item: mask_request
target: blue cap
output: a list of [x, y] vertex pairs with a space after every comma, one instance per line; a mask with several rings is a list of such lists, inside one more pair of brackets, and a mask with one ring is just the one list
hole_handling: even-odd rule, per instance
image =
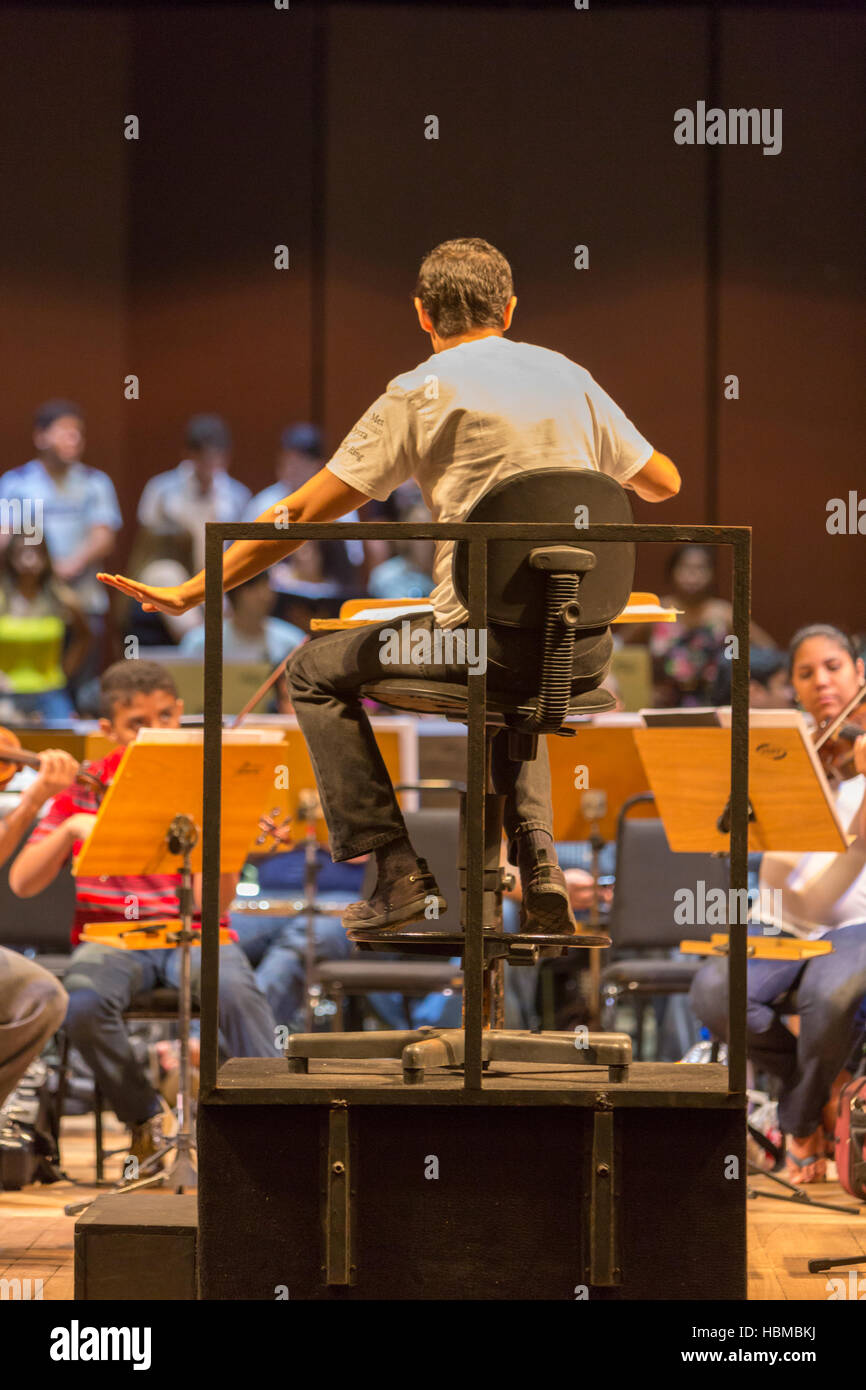
[[294, 424], [283, 430], [280, 439], [282, 449], [304, 453], [314, 458], [322, 457], [323, 451], [322, 433], [318, 426], [303, 422]]

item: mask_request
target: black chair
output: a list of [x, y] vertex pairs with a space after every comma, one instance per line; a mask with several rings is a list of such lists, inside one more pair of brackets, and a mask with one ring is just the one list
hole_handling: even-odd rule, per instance
[[[501, 730], [508, 730], [509, 755], [518, 762], [535, 759], [540, 734], [575, 735], [564, 723], [569, 716], [610, 709], [616, 703], [608, 693], [596, 689], [572, 695], [574, 640], [579, 633], [605, 628], [626, 606], [634, 577], [634, 546], [627, 542], [582, 543], [577, 529], [574, 542], [538, 547], [527, 541], [491, 541], [487, 548], [487, 622], [537, 634], [537, 659], [526, 663], [527, 689], [516, 694], [488, 689], [486, 704], [484, 779], [486, 833], [482, 914], [485, 970], [483, 1060], [575, 1064], [575, 1035], [510, 1032], [503, 1029], [502, 962], [536, 964], [542, 952], [559, 954], [568, 947], [608, 946], [607, 936], [562, 937], [502, 932], [502, 895], [507, 879], [500, 867], [503, 799], [493, 793], [491, 781], [492, 738]], [[588, 470], [550, 468], [518, 473], [493, 486], [472, 508], [464, 520], [478, 522], [548, 521], [575, 517], [577, 507], [586, 507], [593, 524], [632, 522], [628, 495], [611, 477]], [[307, 1072], [310, 1058], [400, 1057], [405, 1083], [422, 1081], [427, 1066], [463, 1066], [465, 1039], [464, 1029], [419, 1029], [387, 1033], [293, 1034], [285, 1050], [290, 1071]], [[468, 686], [401, 677], [363, 685], [360, 694], [387, 706], [468, 722]], [[624, 1079], [632, 1053], [628, 1036], [597, 1033], [581, 1039], [580, 1062], [608, 1066], [611, 1081]], [[363, 942], [368, 949], [411, 949], [451, 956], [465, 952], [464, 934], [409, 928], [390, 935], [386, 944]], [[468, 607], [468, 542], [456, 543], [453, 558], [454, 587], [460, 602]], [[460, 833], [461, 923], [466, 924], [466, 795], [461, 798]]]
[[63, 868], [44, 890], [30, 898], [18, 898], [8, 885], [9, 863], [0, 869], [0, 945], [20, 951], [62, 981], [72, 949], [70, 938], [75, 909], [75, 882], [68, 870]]
[[630, 814], [634, 807], [655, 801], [651, 792], [628, 798], [618, 816], [616, 875], [609, 924], [613, 947], [619, 957], [602, 972], [600, 983], [603, 1021], [614, 1020], [617, 1006], [626, 999], [636, 1006], [635, 1056], [641, 1061], [646, 1006], [656, 997], [687, 993], [704, 957], [662, 958], [652, 953], [669, 952], [684, 938], [707, 940], [718, 927], [679, 924], [674, 919], [677, 891], [691, 889], [702, 879], [708, 889], [722, 888], [727, 894], [729, 880], [726, 860], [706, 853], [674, 853], [669, 848], [662, 821], [657, 818], [638, 819]]

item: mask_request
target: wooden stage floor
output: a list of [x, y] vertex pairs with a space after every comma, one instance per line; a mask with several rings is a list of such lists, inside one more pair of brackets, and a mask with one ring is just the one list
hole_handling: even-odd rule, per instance
[[[67, 1300], [73, 1297], [73, 1237], [75, 1218], [65, 1216], [63, 1209], [67, 1203], [98, 1194], [99, 1189], [87, 1184], [93, 1173], [93, 1117], [68, 1117], [63, 1124], [63, 1159], [66, 1172], [83, 1184], [34, 1185], [18, 1192], [0, 1192], [0, 1278], [41, 1279], [44, 1300]], [[821, 1301], [828, 1299], [827, 1280], [834, 1276], [848, 1278], [845, 1270], [811, 1276], [806, 1268], [808, 1258], [852, 1257], [866, 1260], [866, 1207], [860, 1216], [808, 1209], [760, 1197], [748, 1201], [749, 1300]], [[835, 1180], [809, 1188], [816, 1199], [846, 1205], [853, 1204]], [[122, 1144], [125, 1131], [106, 1115], [105, 1128], [106, 1141], [111, 1147]], [[755, 1190], [770, 1191], [775, 1186], [764, 1177], [750, 1180]], [[120, 1158], [106, 1165], [110, 1177], [120, 1173]], [[866, 1279], [866, 1266], [858, 1269], [858, 1278]]]

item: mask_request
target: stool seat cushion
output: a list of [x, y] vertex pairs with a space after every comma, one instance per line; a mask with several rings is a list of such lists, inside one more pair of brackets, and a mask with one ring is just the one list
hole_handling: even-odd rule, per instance
[[[360, 692], [363, 697], [391, 707], [418, 712], [437, 714], [446, 718], [468, 721], [468, 685], [405, 678], [372, 682], [361, 687]], [[486, 691], [486, 723], [505, 728], [511, 723], [519, 723], [533, 714], [537, 703], [534, 698], [521, 699], [518, 693]], [[615, 707], [616, 699], [605, 690], [598, 689], [571, 696], [568, 715], [606, 711]]]
[[684, 992], [689, 989], [696, 972], [704, 962], [703, 956], [681, 960], [645, 959], [633, 958], [614, 963], [601, 972], [601, 986], [612, 985], [625, 989], [631, 986], [642, 992]]
[[[180, 997], [178, 990], [168, 987], [158, 987], [152, 990], [143, 991], [133, 997], [128, 1008], [124, 1010], [124, 1016], [129, 1017], [134, 1015], [158, 1017], [173, 1017], [179, 1013]], [[199, 1015], [198, 1006], [193, 1001], [192, 1014], [195, 1018]]]
[[446, 989], [462, 987], [462, 975], [459, 967], [446, 962], [384, 961], [378, 964], [374, 961], [348, 959], [344, 961], [322, 962], [314, 968], [313, 978], [324, 985], [336, 986], [347, 992], [387, 991], [428, 993]]

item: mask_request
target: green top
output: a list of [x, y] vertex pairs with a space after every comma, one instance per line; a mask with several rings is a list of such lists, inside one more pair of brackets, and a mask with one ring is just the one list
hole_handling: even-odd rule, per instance
[[0, 668], [12, 693], [28, 693], [41, 692], [65, 687], [66, 679], [62, 666], [62, 658], [66, 624], [58, 614], [44, 614], [36, 616], [19, 616], [0, 612]]

